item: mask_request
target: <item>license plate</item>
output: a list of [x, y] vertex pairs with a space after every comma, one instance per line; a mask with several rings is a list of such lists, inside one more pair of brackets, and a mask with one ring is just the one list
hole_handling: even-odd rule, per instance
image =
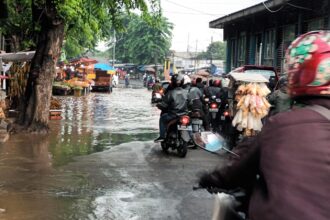
[[189, 124], [189, 126], [178, 125], [178, 130], [184, 130], [191, 131], [192, 129], [192, 128]]
[[161, 99], [162, 97], [159, 93], [155, 93], [154, 97], [155, 95], [155, 98]]
[[218, 109], [209, 109], [209, 112], [218, 112]]
[[192, 119], [192, 124], [195, 125], [202, 125], [203, 123], [203, 121], [198, 119], [196, 120], [197, 119], [193, 120]]
[[225, 116], [221, 116], [221, 120], [225, 120]]

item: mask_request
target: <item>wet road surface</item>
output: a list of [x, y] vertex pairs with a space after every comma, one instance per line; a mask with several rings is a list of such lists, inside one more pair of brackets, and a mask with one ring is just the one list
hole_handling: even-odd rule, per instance
[[145, 89], [121, 89], [117, 88], [112, 94], [100, 93], [91, 94], [84, 97], [60, 97], [63, 103], [64, 117], [61, 121], [51, 121], [51, 133], [45, 136], [37, 135], [16, 135], [11, 137], [9, 141], [0, 147], [0, 219], [108, 219], [210, 219], [213, 197], [204, 191], [191, 191], [199, 171], [212, 168], [222, 160], [218, 156], [199, 150], [190, 150], [185, 159], [178, 158], [175, 154], [166, 155], [162, 153], [159, 144], [154, 144], [152, 140], [157, 137], [159, 112], [156, 108], [150, 105], [150, 93]]

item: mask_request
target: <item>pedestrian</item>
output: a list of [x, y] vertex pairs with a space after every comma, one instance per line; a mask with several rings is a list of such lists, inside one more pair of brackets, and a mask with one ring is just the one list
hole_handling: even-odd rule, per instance
[[[288, 76], [288, 94], [296, 102], [304, 106], [271, 117], [257, 136], [242, 143], [234, 150], [240, 157], [231, 158], [227, 164], [223, 167], [202, 175], [199, 181], [200, 186], [207, 188], [215, 187], [225, 189], [232, 189], [240, 187], [252, 193], [249, 200], [248, 219], [253, 220], [328, 220], [330, 207], [330, 177], [329, 173], [330, 167], [330, 80], [330, 31], [314, 31], [301, 36], [291, 44], [286, 54], [286, 72]], [[221, 214], [241, 219], [234, 212], [235, 205], [233, 197], [227, 197], [223, 201], [228, 208]]]
[[269, 95], [268, 100], [272, 106], [272, 108], [269, 115], [271, 116], [281, 112], [288, 111], [291, 107], [291, 100], [289, 95], [287, 92], [287, 78], [288, 77], [284, 76], [280, 78], [278, 82], [278, 86], [279, 88]]
[[127, 73], [125, 76], [125, 86], [127, 89], [130, 83], [129, 80], [130, 75]]

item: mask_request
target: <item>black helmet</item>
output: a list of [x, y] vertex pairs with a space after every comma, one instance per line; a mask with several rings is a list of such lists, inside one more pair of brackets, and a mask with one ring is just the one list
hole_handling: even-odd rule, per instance
[[280, 77], [280, 78], [278, 82], [278, 86], [279, 88], [286, 87], [288, 83], [288, 81], [287, 76], [284, 76]]
[[171, 79], [171, 83], [173, 87], [180, 87], [183, 83], [184, 79], [182, 75], [180, 74], [174, 74]]

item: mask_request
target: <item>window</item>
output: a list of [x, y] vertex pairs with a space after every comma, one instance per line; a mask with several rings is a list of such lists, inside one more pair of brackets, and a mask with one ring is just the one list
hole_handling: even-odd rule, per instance
[[322, 18], [318, 18], [320, 19], [316, 19], [309, 21], [307, 25], [308, 25], [308, 26], [307, 30], [310, 31], [316, 30], [320, 30], [324, 29], [324, 19]]
[[241, 66], [245, 64], [246, 54], [246, 49], [247, 51], [246, 44], [246, 37], [245, 32], [243, 35], [242, 33], [238, 41], [238, 66]]
[[230, 67], [229, 65], [230, 70], [236, 67], [236, 39], [231, 39], [230, 56], [231, 54], [230, 63]]
[[283, 36], [282, 49], [281, 64], [281, 68], [282, 72], [284, 70], [284, 66], [285, 54], [287, 49], [290, 45], [292, 41], [296, 38], [295, 33], [295, 25], [290, 25], [283, 27]]
[[274, 62], [274, 58], [275, 42], [275, 30], [273, 29], [269, 30], [268, 29], [265, 33], [264, 54], [264, 58], [263, 65], [269, 66], [273, 66]]

